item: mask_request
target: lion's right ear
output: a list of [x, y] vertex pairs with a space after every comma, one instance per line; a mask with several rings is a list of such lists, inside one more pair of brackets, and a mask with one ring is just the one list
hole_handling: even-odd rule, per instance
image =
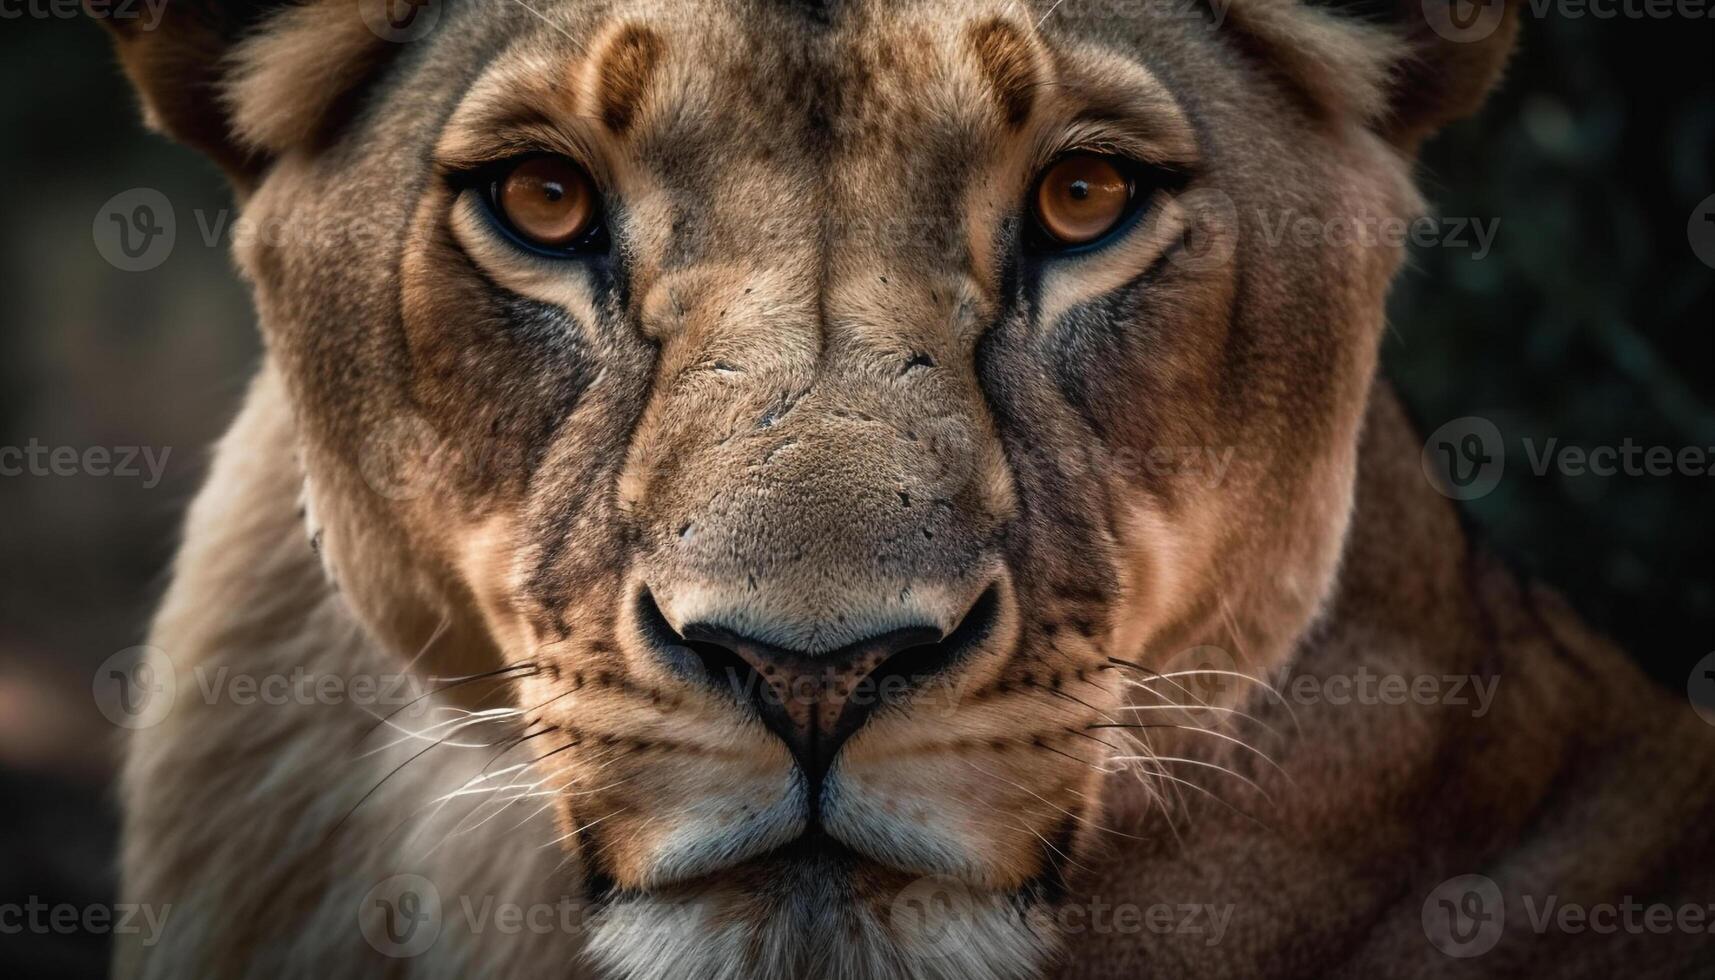
[[1244, 48], [1267, 60], [1277, 75], [1291, 82], [1318, 108], [1342, 116], [1357, 116], [1406, 153], [1414, 153], [1424, 138], [1443, 126], [1475, 111], [1501, 76], [1514, 45], [1518, 27], [1520, 0], [1209, 0], [1224, 11], [1228, 23], [1246, 42]]
[[357, 0], [162, 0], [156, 19], [120, 17], [112, 0], [85, 0], [86, 11], [113, 34], [122, 67], [140, 94], [147, 124], [210, 156], [242, 188], [249, 188], [270, 160], [292, 148], [326, 139], [341, 120], [341, 110], [397, 45], [367, 23], [363, 14], [372, 4]]

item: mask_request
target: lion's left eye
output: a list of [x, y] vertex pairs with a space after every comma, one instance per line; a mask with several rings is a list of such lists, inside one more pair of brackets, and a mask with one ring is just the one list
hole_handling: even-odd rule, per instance
[[510, 232], [530, 246], [554, 252], [571, 252], [589, 244], [599, 233], [600, 208], [597, 193], [588, 173], [570, 160], [558, 155], [531, 156], [513, 164], [496, 176], [489, 188], [490, 203], [496, 215]]
[[1135, 182], [1120, 163], [1109, 157], [1085, 153], [1074, 153], [1060, 159], [1048, 167], [1039, 178], [1031, 202], [1036, 222], [1049, 249], [1066, 249], [1091, 244], [1114, 230], [1133, 210]]

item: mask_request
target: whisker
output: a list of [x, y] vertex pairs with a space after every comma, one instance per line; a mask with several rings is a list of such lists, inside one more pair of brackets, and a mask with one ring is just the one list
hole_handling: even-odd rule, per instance
[[1090, 761], [1082, 759], [1063, 751], [1057, 749], [1047, 744], [1043, 741], [1037, 741], [1034, 746], [1062, 756], [1087, 767], [1096, 768]]
[[391, 770], [362, 795], [359, 799], [335, 824], [328, 832], [326, 839], [331, 840], [334, 834], [341, 829], [347, 820], [384, 785], [412, 762], [417, 760], [441, 743], [437, 742], [427, 746], [410, 757]]
[[402, 671], [410, 672], [416, 664], [433, 646], [445, 633], [450, 626], [452, 619], [450, 615], [443, 615], [438, 624], [416, 654], [406, 661]]
[[[408, 766], [436, 748], [447, 745], [460, 748], [485, 748], [494, 746], [494, 742], [475, 744], [448, 742], [447, 738], [466, 727], [517, 715], [516, 709], [494, 709], [489, 712], [475, 712], [431, 727], [438, 727], [450, 723], [456, 725], [448, 736], [434, 741], [398, 764], [366, 791], [348, 811], [329, 830], [325, 839], [329, 840], [371, 797]], [[393, 744], [400, 745], [413, 739], [425, 737], [418, 733], [409, 733], [408, 737]], [[386, 748], [363, 754], [360, 758], [367, 758]]]
[[542, 849], [558, 845], [575, 836], [622, 812], [624, 809], [614, 811], [605, 816], [585, 824], [573, 830], [542, 845]]
[[441, 685], [400, 705], [385, 715], [378, 717], [374, 725], [364, 731], [358, 740], [359, 744], [377, 729], [405, 710], [425, 699], [440, 693], [466, 684], [512, 674], [504, 679], [510, 680], [532, 675], [540, 669], [539, 664], [533, 661], [529, 661], [501, 667], [491, 671], [451, 678], [441, 679]]
[[[422, 824], [412, 837], [426, 829], [432, 824], [436, 816], [455, 799], [468, 796], [486, 796], [495, 797], [524, 785], [517, 782], [499, 783], [502, 778], [521, 776], [538, 762], [572, 746], [568, 745], [536, 759], [512, 764], [490, 772], [495, 761], [522, 744], [524, 738], [508, 739], [511, 744], [489, 760], [481, 771], [467, 779], [456, 789], [421, 807], [398, 825], [388, 834], [389, 839], [411, 821], [422, 818]], [[531, 793], [527, 794], [516, 794], [506, 799], [510, 802], [545, 794]], [[560, 793], [578, 781], [574, 778], [556, 790], [547, 792]], [[531, 738], [557, 731], [557, 727], [532, 734]], [[548, 777], [527, 785], [533, 789], [548, 781]], [[585, 795], [608, 787], [600, 787], [586, 792], [567, 794], [573, 796]], [[613, 759], [594, 770], [598, 772], [610, 765]], [[482, 787], [477, 784], [492, 782], [490, 786]], [[480, 808], [484, 804], [479, 804], [472, 812]], [[429, 811], [427, 818], [423, 817], [425, 811]]]
[[[1172, 681], [1172, 678], [1198, 676], [1226, 676], [1236, 678], [1256, 686], [1272, 695], [1284, 703], [1284, 699], [1274, 687], [1261, 679], [1245, 673], [1217, 668], [1202, 668], [1164, 672], [1155, 670], [1137, 663], [1110, 656], [1105, 659], [1109, 664], [1149, 675], [1150, 679], [1159, 679]], [[1148, 680], [1136, 683], [1146, 685]], [[1187, 692], [1195, 698], [1195, 693]], [[1174, 684], [1182, 689], [1182, 685]]]
[[[1199, 711], [1207, 711], [1231, 715], [1253, 722], [1277, 737], [1281, 733], [1273, 726], [1239, 709], [1215, 705], [1188, 705], [1170, 702], [1161, 704], [1147, 705], [1122, 705], [1119, 710], [1132, 711], [1154, 711], [1179, 710], [1188, 713]], [[1150, 692], [1159, 697], [1161, 692]]]
[[1127, 757], [1125, 761], [1140, 761], [1165, 763], [1170, 762], [1200, 766], [1222, 772], [1244, 783], [1270, 803], [1272, 806], [1275, 802], [1270, 794], [1251, 779], [1240, 773], [1212, 762], [1177, 756], [1163, 756], [1152, 754], [1148, 756]]
[[451, 726], [451, 731], [433, 742], [464, 748], [485, 748], [497, 743], [460, 743], [446, 741], [453, 735], [467, 728], [515, 716], [519, 713], [516, 709], [491, 709], [483, 712], [465, 712], [454, 717], [419, 730], [407, 729], [392, 723], [388, 725], [403, 733], [403, 737], [363, 753], [356, 757], [360, 759], [383, 753], [397, 747], [411, 742], [427, 740], [430, 732]]
[[[1113, 768], [1103, 770], [1109, 774], [1131, 773], [1137, 777], [1137, 783], [1162, 813], [1175, 840], [1182, 840], [1173, 814], [1185, 811], [1186, 801], [1178, 786], [1149, 779], [1148, 771], [1127, 762], [1126, 751], [1080, 730], [1077, 734], [1109, 747], [1112, 751], [1105, 763]], [[1154, 750], [1144, 734], [1129, 729], [1116, 732], [1122, 740], [1129, 741], [1144, 758], [1153, 758]]]
[[[522, 733], [511, 739], [506, 740], [506, 744], [501, 750], [491, 757], [479, 772], [484, 773], [498, 760], [525, 742], [560, 730], [558, 725], [549, 725], [539, 731]], [[529, 764], [518, 764], [522, 767], [527, 768]]]
[[605, 791], [632, 781], [637, 776], [629, 776], [600, 786], [574, 792], [565, 792], [568, 788], [576, 783], [575, 779], [552, 791], [553, 799], [528, 815], [508, 831], [514, 832], [520, 829], [554, 806], [562, 798], [586, 796]]
[[1181, 730], [1206, 734], [1226, 741], [1255, 755], [1290, 781], [1290, 777], [1285, 772], [1274, 760], [1265, 753], [1240, 739], [1216, 730], [1189, 725], [1170, 724], [1166, 723], [1149, 725], [1145, 724], [1136, 725], [1124, 724], [1095, 723], [1087, 727], [1094, 728], [1164, 728]]
[[1126, 678], [1123, 682], [1127, 687], [1146, 692], [1166, 703], [1177, 703], [1151, 685], [1157, 680], [1165, 680], [1181, 693], [1203, 707], [1211, 707], [1200, 695], [1174, 680], [1169, 676], [1142, 666], [1108, 657], [1110, 668], [1116, 664], [1147, 672], [1150, 676], [1141, 680], [1134, 678]]
[[964, 759], [965, 763], [988, 777], [1010, 785], [1030, 795], [1046, 805], [1081, 823], [1101, 831], [1134, 840], [1147, 840], [1149, 839], [1112, 829], [1090, 820], [1086, 817], [1069, 810], [1045, 798], [1021, 784], [990, 772], [968, 759]]
[[1147, 775], [1153, 778], [1164, 779], [1202, 794], [1237, 815], [1249, 820], [1262, 829], [1269, 829], [1269, 825], [1253, 815], [1235, 806], [1207, 788], [1196, 783], [1176, 776], [1163, 770], [1146, 770]]
[[1062, 691], [1037, 684], [1038, 689], [1043, 690], [1053, 695], [1064, 698], [1087, 708], [1098, 715], [1112, 720], [1111, 716], [1105, 711], [1088, 702]]
[[478, 775], [468, 780], [458, 788], [431, 801], [431, 803], [438, 803], [470, 795], [493, 794], [498, 786], [478, 787], [475, 784], [517, 775], [528, 768], [526, 764], [520, 763], [492, 773]]
[[1043, 843], [1045, 847], [1057, 854], [1067, 863], [1093, 876], [1096, 873], [1092, 869], [1076, 861], [1051, 842], [1039, 832], [1020, 822], [1014, 821], [1014, 826], [1030, 833]]
[[[451, 839], [475, 831], [503, 814], [520, 799], [530, 797], [517, 795], [501, 801], [501, 805], [476, 823], [467, 825], [472, 817], [481, 812], [483, 806], [488, 804], [479, 804], [467, 814], [424, 855], [424, 859], [430, 857]], [[527, 785], [530, 790], [549, 781], [545, 779]]]

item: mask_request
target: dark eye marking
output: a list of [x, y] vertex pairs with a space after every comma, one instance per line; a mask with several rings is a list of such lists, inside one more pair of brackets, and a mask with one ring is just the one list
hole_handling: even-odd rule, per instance
[[994, 99], [1009, 127], [1017, 129], [1030, 117], [1039, 80], [1031, 41], [1013, 24], [1001, 18], [994, 18], [973, 26], [967, 30], [967, 39], [977, 58]]
[[602, 53], [598, 72], [599, 100], [603, 122], [616, 134], [622, 134], [629, 129], [641, 111], [650, 86], [667, 51], [666, 43], [658, 34], [643, 25], [629, 24], [620, 28]]

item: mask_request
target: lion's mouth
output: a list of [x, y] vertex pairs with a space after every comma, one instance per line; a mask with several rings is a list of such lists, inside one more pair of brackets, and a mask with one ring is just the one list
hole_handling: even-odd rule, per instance
[[[631, 900], [685, 900], [716, 893], [769, 894], [779, 896], [810, 894], [834, 887], [851, 894], [893, 896], [928, 878], [960, 879], [930, 869], [903, 867], [856, 851], [818, 826], [779, 847], [737, 863], [683, 879], [647, 887], [621, 886], [611, 877], [594, 870], [585, 876], [586, 897], [596, 911]], [[972, 893], [983, 892], [1014, 904], [1058, 902], [1066, 895], [1065, 860], [1072, 832], [1065, 826], [1042, 842], [1041, 872], [1019, 884], [991, 890], [981, 882], [963, 882]]]
[[[961, 880], [974, 893], [981, 892], [1014, 902], [1059, 902], [1068, 891], [1066, 873], [1076, 828], [1074, 816], [1068, 815], [1056, 826], [1044, 829], [1035, 846], [1034, 864], [1039, 870], [1016, 884], [996, 888], [980, 874], [963, 874], [934, 862], [924, 862], [909, 846], [893, 851], [869, 841], [862, 851], [834, 835], [819, 821], [805, 821], [801, 833], [768, 850], [722, 864], [707, 864], [694, 873], [675, 877], [661, 876], [645, 884], [622, 885], [596, 861], [587, 863], [583, 880], [587, 899], [597, 909], [632, 900], [675, 900], [726, 892], [766, 892], [778, 895], [800, 894], [840, 884], [863, 892], [894, 894], [928, 878]], [[586, 855], [595, 851], [590, 840], [582, 840]]]

